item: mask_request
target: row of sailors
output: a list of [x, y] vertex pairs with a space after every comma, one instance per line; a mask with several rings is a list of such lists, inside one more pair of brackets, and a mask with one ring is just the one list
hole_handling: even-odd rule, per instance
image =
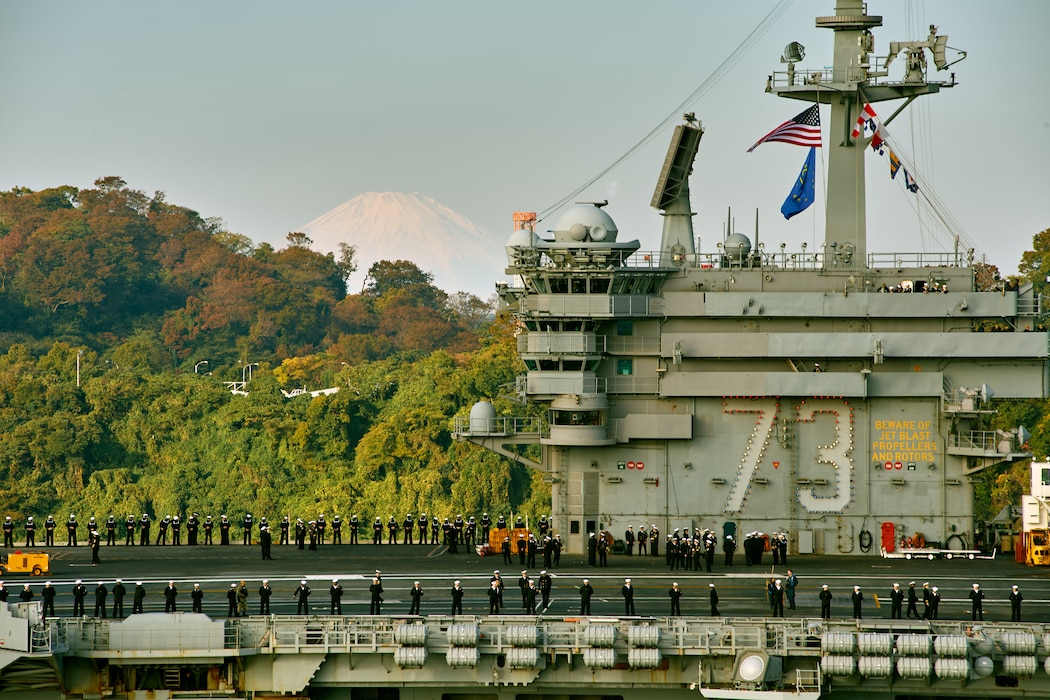
[[[404, 544], [414, 544], [414, 531], [418, 529], [418, 541], [422, 544], [437, 544], [440, 534], [443, 544], [450, 544], [454, 534], [457, 542], [473, 545], [479, 540], [486, 543], [493, 525], [500, 530], [509, 529], [510, 525], [502, 514], [494, 523], [486, 512], [478, 522], [472, 515], [466, 519], [460, 514], [454, 519], [444, 518], [443, 522], [436, 516], [429, 518], [424, 512], [417, 518], [409, 512], [400, 523], [392, 514], [385, 524], [377, 517], [372, 524], [373, 544], [381, 544], [385, 530], [388, 544], [397, 543], [399, 531]], [[203, 544], [213, 544], [213, 532], [217, 526], [221, 546], [230, 544], [231, 521], [225, 513], [216, 520], [210, 515], [202, 519], [195, 511], [184, 522], [179, 515], [168, 515], [157, 521], [156, 545], [167, 545], [170, 531], [173, 545], [182, 545], [182, 531], [185, 524], [188, 545], [197, 545], [200, 534], [203, 530]], [[306, 522], [298, 517], [293, 524], [288, 515], [279, 524], [281, 544], [289, 544], [293, 531], [299, 545], [313, 532], [319, 544], [325, 544], [329, 524], [333, 544], [341, 544], [344, 522], [338, 514], [329, 523], [322, 512], [317, 518]], [[139, 518], [129, 514], [124, 522], [124, 545], [151, 545], [151, 530], [154, 520], [146, 512]], [[87, 523], [87, 532], [99, 534], [104, 529], [108, 546], [116, 544], [119, 521], [111, 514], [101, 525], [93, 515]], [[272, 528], [265, 517], [256, 522], [251, 513], [246, 513], [241, 522], [243, 545], [251, 544], [254, 529]], [[78, 546], [78, 532], [80, 525], [74, 513], [64, 524], [67, 537], [66, 546]], [[58, 522], [49, 514], [43, 524], [44, 546], [54, 546], [55, 531], [60, 529]], [[4, 547], [14, 547], [15, 524], [10, 515], [6, 516], [3, 525]], [[25, 547], [36, 546], [36, 523], [32, 515], [24, 523]], [[362, 522], [354, 514], [347, 523], [350, 544], [357, 544]], [[541, 516], [537, 526], [542, 539], [549, 534], [551, 522], [547, 516]], [[513, 524], [513, 528], [526, 528], [522, 518], [518, 517]]]
[[[537, 578], [532, 578], [526, 570], [522, 570], [516, 586], [520, 589], [522, 610], [527, 614], [543, 613], [549, 607], [553, 581], [547, 570], [542, 570]], [[786, 581], [778, 578], [768, 582], [767, 596], [773, 617], [783, 617], [785, 600], [795, 610], [795, 589], [799, 581], [789, 569]], [[127, 589], [118, 577], [110, 590], [101, 580], [94, 590], [94, 616], [105, 618], [107, 614], [107, 597], [113, 596], [112, 616], [119, 618], [124, 616], [123, 602]], [[907, 599], [907, 618], [920, 619], [918, 605], [920, 598], [915, 581], [911, 581], [907, 593], [895, 582], [890, 593], [891, 619], [900, 619]], [[227, 593], [229, 617], [246, 615], [249, 595], [246, 581], [231, 584]], [[938, 620], [941, 597], [938, 587], [925, 582], [921, 592], [924, 620]], [[498, 614], [505, 608], [504, 593], [506, 583], [497, 569], [489, 580], [489, 614]], [[384, 600], [381, 571], [376, 570], [370, 585], [370, 615], [380, 615]], [[74, 617], [85, 615], [85, 602], [90, 590], [78, 578], [72, 590]], [[985, 595], [979, 584], [974, 582], [970, 594], [972, 620], [984, 620], [983, 602]], [[313, 591], [303, 579], [292, 595], [297, 601], [297, 614], [309, 614], [309, 597]], [[330, 615], [342, 615], [343, 589], [338, 578], [332, 580], [330, 589]], [[48, 580], [41, 590], [44, 616], [56, 616], [54, 602], [58, 591]], [[635, 615], [634, 590], [631, 578], [626, 578], [620, 591], [625, 603], [625, 615]], [[1021, 604], [1024, 598], [1017, 585], [1013, 585], [1008, 597], [1011, 607], [1011, 621], [1021, 621]], [[590, 603], [594, 590], [585, 577], [578, 589], [580, 597], [580, 614], [590, 614]], [[178, 589], [174, 581], [169, 581], [163, 592], [166, 612], [177, 612]], [[270, 600], [273, 592], [267, 580], [263, 580], [258, 592], [260, 605], [259, 614], [270, 614]], [[415, 581], [408, 594], [412, 602], [408, 614], [419, 614], [424, 591], [419, 581]], [[822, 618], [830, 619], [833, 594], [827, 584], [823, 584], [819, 596]], [[858, 584], [850, 594], [854, 618], [862, 619], [865, 595]], [[146, 592], [142, 581], [137, 581], [133, 593], [132, 614], [143, 613]], [[451, 589], [452, 615], [462, 614], [462, 602], [465, 592], [457, 579]], [[671, 602], [670, 615], [680, 615], [683, 591], [675, 581], [668, 592]], [[191, 612], [201, 612], [204, 593], [196, 582], [190, 592]], [[711, 616], [718, 616], [718, 596], [714, 583], [708, 583]], [[35, 599], [35, 592], [25, 583], [18, 599], [27, 603]], [[0, 602], [8, 602], [9, 591], [0, 580]]]

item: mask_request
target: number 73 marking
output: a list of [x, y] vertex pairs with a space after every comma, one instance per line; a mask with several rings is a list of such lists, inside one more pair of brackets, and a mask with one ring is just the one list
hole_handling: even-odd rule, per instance
[[[811, 513], [836, 513], [846, 509], [853, 495], [853, 463], [851, 455], [853, 447], [852, 408], [844, 401], [832, 399], [799, 400], [795, 408], [795, 423], [815, 423], [819, 418], [823, 423], [832, 419], [834, 430], [831, 443], [817, 446], [815, 457], [816, 463], [829, 465], [832, 469], [831, 495], [818, 496], [812, 488], [797, 491], [799, 503]], [[723, 405], [723, 412], [729, 414], [753, 414], [757, 418], [739, 462], [736, 477], [729, 492], [723, 511], [728, 514], [739, 513], [745, 505], [755, 473], [759, 467], [773, 435], [780, 407], [776, 399], [747, 400], [743, 399], [727, 399]], [[789, 449], [798, 449], [796, 440], [795, 446]]]

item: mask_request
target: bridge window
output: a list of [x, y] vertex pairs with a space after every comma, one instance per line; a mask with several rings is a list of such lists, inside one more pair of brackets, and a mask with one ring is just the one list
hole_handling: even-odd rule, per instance
[[606, 278], [592, 278], [590, 282], [590, 291], [594, 294], [607, 294], [610, 286], [610, 280]]
[[633, 375], [633, 359], [624, 359], [622, 358], [617, 360], [616, 373], [619, 375]]
[[617, 320], [616, 325], [616, 334], [619, 336], [634, 336], [634, 320]]
[[1050, 469], [1044, 467], [1041, 471], [1041, 484], [1044, 486], [1050, 486]]
[[572, 411], [556, 410], [551, 412], [550, 421], [552, 425], [563, 426], [597, 426], [603, 424], [603, 411]]

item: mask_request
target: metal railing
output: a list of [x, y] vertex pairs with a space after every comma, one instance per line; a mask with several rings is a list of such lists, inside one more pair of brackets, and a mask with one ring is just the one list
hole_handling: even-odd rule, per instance
[[454, 423], [454, 433], [461, 435], [533, 436], [545, 436], [548, 432], [544, 418], [526, 416], [510, 417], [484, 418], [480, 419], [467, 416], [456, 416]]
[[[773, 655], [800, 657], [819, 657], [824, 633], [883, 631], [883, 620], [752, 618], [656, 617], [619, 618], [615, 617], [570, 618], [517, 615], [481, 616], [279, 616], [275, 615], [214, 621], [225, 625], [222, 644], [213, 644], [210, 636], [172, 634], [173, 624], [157, 624], [158, 637], [150, 640], [149, 651], [165, 656], [175, 651], [187, 657], [194, 654], [344, 652], [367, 653], [392, 653], [401, 645], [397, 638], [399, 626], [419, 624], [428, 628], [424, 646], [438, 653], [456, 645], [448, 637], [449, 625], [476, 624], [479, 633], [476, 645], [482, 653], [504, 653], [509, 647], [520, 646], [510, 627], [536, 626], [536, 648], [542, 653], [578, 653], [589, 646], [588, 628], [600, 625], [617, 629], [613, 647], [621, 652], [627, 648], [631, 627], [654, 627], [660, 629], [657, 647], [667, 655], [733, 655], [747, 649], [762, 649]], [[109, 627], [122, 621], [90, 618], [61, 618], [48, 620], [58, 628], [55, 636], [68, 638], [70, 651], [79, 654], [141, 650], [136, 638], [135, 649], [111, 648]], [[967, 635], [972, 624], [966, 620], [908, 622], [914, 633]], [[1042, 634], [1042, 624], [998, 623], [984, 631], [995, 639], [1019, 631]]]
[[1000, 442], [1010, 439], [1002, 436], [996, 431], [971, 431], [958, 434], [949, 434], [947, 440], [947, 448], [977, 451], [990, 454], [999, 454]]

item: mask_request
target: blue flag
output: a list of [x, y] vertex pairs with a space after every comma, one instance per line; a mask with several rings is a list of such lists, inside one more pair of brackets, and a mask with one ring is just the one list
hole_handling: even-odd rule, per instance
[[814, 180], [815, 176], [815, 148], [811, 147], [807, 158], [792, 190], [780, 210], [787, 220], [808, 208], [814, 202], [815, 192]]

